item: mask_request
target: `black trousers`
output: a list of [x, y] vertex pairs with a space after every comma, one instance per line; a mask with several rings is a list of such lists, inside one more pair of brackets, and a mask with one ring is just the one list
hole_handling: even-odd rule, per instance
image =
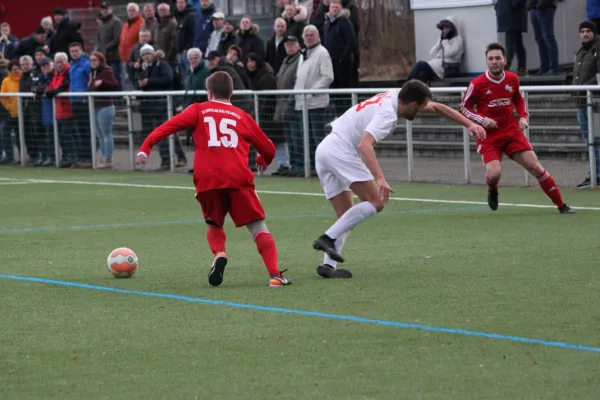
[[524, 69], [526, 68], [526, 50], [523, 41], [523, 32], [506, 32], [505, 35], [506, 39], [507, 65], [507, 69], [509, 69], [511, 65], [513, 59], [516, 53], [517, 59], [518, 67]]
[[[142, 118], [142, 134], [145, 139], [151, 132], [168, 119], [167, 106], [167, 102], [166, 98], [150, 97], [143, 97], [140, 103], [140, 111]], [[170, 160], [169, 143], [167, 139], [159, 143], [159, 154], [161, 158], [161, 166], [164, 167], [170, 165]], [[185, 160], [186, 156], [178, 136], [175, 139], [175, 153], [178, 161]]]
[[78, 160], [83, 162], [92, 160], [91, 130], [90, 125], [89, 106], [87, 102], [78, 101], [80, 102], [72, 102], [72, 109], [74, 116], [76, 130], [75, 143], [75, 152]]

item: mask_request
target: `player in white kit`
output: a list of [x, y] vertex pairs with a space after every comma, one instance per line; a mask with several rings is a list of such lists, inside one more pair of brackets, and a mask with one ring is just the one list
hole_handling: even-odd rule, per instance
[[[430, 101], [432, 97], [430, 89], [423, 82], [412, 80], [404, 84], [401, 90], [390, 90], [372, 97], [352, 107], [332, 123], [332, 131], [317, 147], [315, 157], [317, 173], [326, 196], [330, 200], [338, 219], [326, 232], [314, 241], [313, 247], [326, 253], [323, 264], [317, 268], [317, 273], [324, 278], [349, 278], [353, 276], [349, 270], [337, 268], [337, 262], [344, 262], [341, 253], [345, 241], [353, 228], [364, 220], [373, 216], [382, 210], [393, 190], [387, 182], [377, 160], [374, 149], [374, 145], [385, 138], [394, 128], [398, 119], [402, 118], [412, 121], [420, 111], [428, 111], [437, 113], [468, 128], [471, 136], [475, 135], [481, 139], [485, 138], [485, 128], [475, 124], [448, 106]], [[362, 201], [354, 206], [352, 192]]]

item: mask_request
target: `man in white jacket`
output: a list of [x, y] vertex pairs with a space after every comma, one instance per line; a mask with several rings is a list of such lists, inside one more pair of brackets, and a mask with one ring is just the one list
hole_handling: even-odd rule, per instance
[[432, 80], [460, 76], [460, 65], [464, 52], [464, 42], [462, 37], [459, 33], [457, 23], [454, 17], [449, 16], [438, 23], [437, 28], [442, 31], [440, 38], [430, 51], [430, 55], [434, 58], [429, 61], [418, 61], [411, 71], [408, 80], [417, 79], [427, 83]]
[[[334, 79], [332, 61], [328, 52], [325, 47], [321, 45], [318, 29], [313, 25], [307, 25], [303, 31], [303, 37], [307, 52], [299, 62], [296, 82], [293, 90], [328, 89]], [[308, 94], [306, 95], [296, 95], [295, 106], [299, 120], [301, 121], [305, 98], [308, 112], [310, 143], [310, 167], [311, 175], [316, 176], [314, 155], [317, 145], [325, 138], [325, 121], [326, 109], [329, 105], [329, 94]], [[296, 150], [304, 152], [303, 136], [293, 138]], [[307, 167], [302, 164], [301, 169]]]

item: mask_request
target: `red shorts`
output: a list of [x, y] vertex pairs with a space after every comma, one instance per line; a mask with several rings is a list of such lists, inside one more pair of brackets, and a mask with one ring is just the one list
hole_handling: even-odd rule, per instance
[[202, 209], [205, 221], [210, 224], [220, 227], [224, 225], [225, 217], [229, 213], [236, 227], [244, 226], [255, 221], [265, 219], [265, 213], [261, 203], [254, 189], [247, 188], [241, 189], [220, 189], [201, 192], [196, 194], [196, 198], [200, 204]]
[[489, 136], [483, 141], [477, 141], [477, 151], [482, 157], [484, 164], [486, 164], [494, 160], [498, 160], [501, 161], [504, 153], [511, 159], [513, 154], [520, 152], [534, 150], [523, 132], [519, 131], [514, 131], [512, 133]]

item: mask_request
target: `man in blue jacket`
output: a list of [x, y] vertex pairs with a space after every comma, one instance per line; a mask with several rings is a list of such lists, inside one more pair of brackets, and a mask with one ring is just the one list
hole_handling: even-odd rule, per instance
[[[78, 161], [73, 166], [83, 168], [92, 168], [91, 138], [90, 131], [89, 106], [86, 97], [71, 97], [70, 99], [77, 129], [76, 142], [75, 148]], [[91, 71], [91, 65], [88, 57], [83, 51], [83, 46], [79, 43], [75, 42], [70, 44], [69, 51], [71, 57], [69, 73], [70, 83], [70, 91], [76, 93], [87, 92]]]
[[193, 47], [199, 48], [203, 54], [207, 54], [206, 49], [212, 32], [214, 28], [212, 22], [212, 17], [216, 10], [212, 0], [200, 0], [200, 10], [195, 14], [194, 29], [195, 27], [194, 36]]

